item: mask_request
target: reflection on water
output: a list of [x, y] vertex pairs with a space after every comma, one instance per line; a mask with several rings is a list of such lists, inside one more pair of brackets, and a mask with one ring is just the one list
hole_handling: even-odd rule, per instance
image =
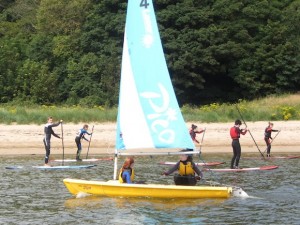
[[177, 208], [188, 208], [193, 205], [204, 206], [209, 206], [213, 207], [223, 203], [226, 199], [194, 199], [189, 200], [181, 199], [160, 199], [148, 198], [146, 202], [144, 198], [111, 198], [105, 197], [90, 196], [82, 198], [70, 198], [65, 201], [65, 207], [68, 208], [87, 208], [85, 209], [92, 208], [98, 208], [105, 207], [108, 202], [113, 203], [118, 209], [127, 208], [130, 204], [132, 207], [141, 206], [139, 207], [145, 206], [145, 202], [147, 205], [151, 204], [153, 208], [162, 211], [168, 211], [173, 210]]
[[[0, 224], [79, 224], [106, 224], [228, 224], [299, 224], [300, 218], [298, 213], [300, 205], [299, 198], [300, 177], [299, 173], [300, 159], [268, 161], [254, 160], [241, 160], [241, 166], [252, 167], [275, 164], [280, 166], [278, 170], [266, 171], [257, 171], [241, 173], [204, 173], [205, 178], [202, 182], [212, 181], [242, 187], [252, 198], [208, 199], [182, 199], [178, 200], [170, 199], [117, 198], [100, 197], [90, 196], [82, 198], [74, 198], [67, 190], [62, 182], [63, 178], [74, 178], [94, 180], [108, 180], [112, 178], [113, 170], [113, 161], [100, 161], [98, 166], [90, 169], [57, 171], [45, 171], [31, 168], [32, 166], [41, 164], [43, 160], [41, 156], [10, 157], [6, 156], [0, 158], [0, 170], [2, 176], [0, 190], [1, 205], [0, 218]], [[144, 180], [150, 183], [156, 183], [173, 184], [173, 176], [163, 177], [160, 174], [169, 167], [157, 164], [162, 161], [177, 161], [178, 157], [136, 157], [135, 168], [138, 180]], [[228, 163], [217, 168], [227, 167], [232, 154], [210, 154], [205, 157], [206, 161], [225, 161]], [[7, 170], [4, 166], [23, 166], [23, 169]], [[122, 157], [119, 163], [123, 162]]]

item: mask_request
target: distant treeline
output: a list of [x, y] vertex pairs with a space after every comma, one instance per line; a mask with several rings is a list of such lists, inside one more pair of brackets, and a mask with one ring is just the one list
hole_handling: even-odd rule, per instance
[[[172, 80], [180, 105], [198, 105], [213, 102], [229, 102], [241, 99], [252, 99], [269, 95], [298, 91], [300, 86], [300, 0], [294, 0], [165, 0], [153, 0], [166, 58]], [[0, 0], [0, 103], [15, 101], [39, 104], [59, 104], [92, 106], [97, 105], [115, 106], [118, 102], [118, 96], [122, 48], [126, 14], [127, 0], [74, 0], [70, 1], [52, 0]]]

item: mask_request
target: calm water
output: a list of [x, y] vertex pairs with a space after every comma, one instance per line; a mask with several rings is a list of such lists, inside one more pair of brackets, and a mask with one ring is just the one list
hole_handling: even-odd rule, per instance
[[[0, 168], [2, 176], [0, 190], [1, 205], [0, 218], [0, 224], [300, 224], [300, 177], [299, 173], [300, 159], [267, 161], [242, 159], [240, 165], [244, 167], [256, 167], [262, 165], [280, 165], [279, 169], [270, 171], [260, 171], [240, 173], [217, 173], [205, 172], [204, 175], [207, 181], [212, 180], [223, 183], [242, 187], [252, 198], [176, 200], [123, 198], [89, 197], [77, 199], [71, 196], [61, 181], [65, 178], [75, 178], [97, 180], [107, 180], [112, 178], [113, 168], [113, 161], [104, 161], [97, 163], [97, 167], [89, 169], [57, 171], [44, 171], [31, 168], [32, 165], [42, 164], [42, 156], [8, 157], [10, 156], [0, 157]], [[177, 156], [171, 157], [136, 157], [135, 166], [138, 180], [146, 180], [150, 183], [173, 183], [172, 176], [164, 177], [159, 175], [169, 167], [156, 164], [161, 161], [177, 161]], [[231, 154], [205, 155], [205, 161], [226, 161], [227, 165], [218, 166], [219, 168], [228, 167]], [[10, 170], [4, 168], [13, 165], [24, 166], [24, 169]]]

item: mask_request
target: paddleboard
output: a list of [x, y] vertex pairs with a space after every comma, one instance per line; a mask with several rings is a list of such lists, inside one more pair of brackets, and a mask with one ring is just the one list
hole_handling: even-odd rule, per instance
[[281, 159], [293, 159], [300, 158], [300, 156], [276, 156], [272, 157], [264, 157], [266, 158], [258, 157], [243, 157], [243, 159], [259, 159], [266, 160]]
[[205, 168], [201, 171], [206, 171], [223, 172], [245, 172], [250, 171], [267, 170], [271, 170], [276, 169], [279, 167], [277, 166], [274, 165], [270, 166], [265, 166], [249, 168], [232, 169], [228, 168], [220, 169], [207, 169]]
[[5, 169], [21, 169], [30, 168], [46, 170], [56, 170], [73, 169], [82, 169], [94, 167], [97, 165], [75, 165], [73, 166], [34, 166], [30, 167], [16, 166], [6, 166]]
[[[194, 163], [198, 166], [214, 166], [223, 164], [226, 162], [208, 162], [204, 163]], [[171, 165], [169, 166], [174, 165], [178, 162], [161, 162], [158, 164], [165, 165]]]
[[22, 166], [6, 166], [5, 169], [13, 169], [11, 170], [16, 169], [21, 169], [24, 167]]
[[47, 170], [55, 170], [70, 169], [79, 169], [90, 168], [95, 166], [97, 165], [75, 165], [71, 166], [33, 166], [33, 168]]
[[86, 159], [82, 159], [82, 161], [78, 161], [75, 159], [67, 159], [61, 160], [63, 159], [57, 159], [51, 160], [49, 161], [56, 162], [63, 162], [61, 161], [68, 162], [90, 162], [105, 161], [110, 161], [114, 159], [110, 157], [108, 158], [96, 158]]

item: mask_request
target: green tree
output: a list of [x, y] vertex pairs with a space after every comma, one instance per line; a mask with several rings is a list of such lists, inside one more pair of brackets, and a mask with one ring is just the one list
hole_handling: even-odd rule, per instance
[[25, 60], [22, 67], [19, 69], [18, 74], [19, 74], [15, 82], [18, 86], [18, 95], [19, 99], [28, 100], [32, 101], [34, 103], [53, 103], [57, 102], [58, 97], [57, 86], [57, 75], [50, 72], [46, 61], [41, 63], [29, 60]]
[[[300, 82], [300, 44], [300, 0], [217, 0], [213, 1], [205, 0], [153, 0], [164, 50], [172, 81], [180, 104], [193, 104], [198, 105], [218, 101], [235, 101], [241, 98], [255, 98], [275, 93], [294, 92], [299, 90]], [[100, 104], [111, 106], [117, 104], [127, 0], [78, 0], [70, 1], [48, 0], [1, 0], [0, 5], [0, 86], [0, 102], [6, 102], [20, 99], [27, 100], [41, 104], [61, 103], [93, 105]]]

